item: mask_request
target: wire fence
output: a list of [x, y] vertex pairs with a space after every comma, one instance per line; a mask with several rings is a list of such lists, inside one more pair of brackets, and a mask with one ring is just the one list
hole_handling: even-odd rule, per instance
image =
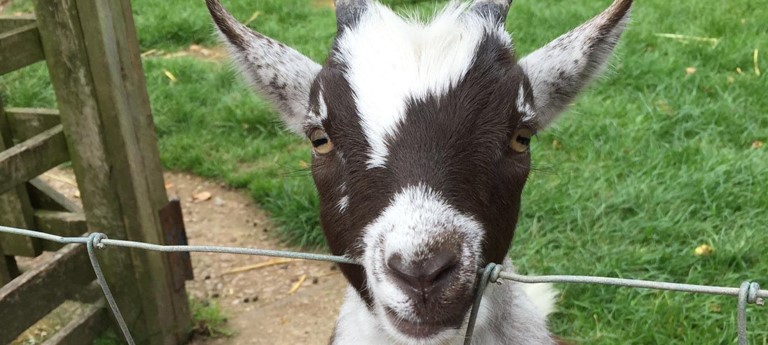
[[[489, 283], [498, 283], [501, 279], [524, 283], [564, 283], [609, 285], [622, 287], [641, 288], [692, 293], [731, 296], [737, 297], [737, 337], [739, 345], [748, 345], [746, 308], [748, 304], [764, 305], [764, 299], [768, 298], [768, 290], [761, 290], [757, 282], [744, 281], [739, 288], [686, 284], [641, 280], [588, 276], [560, 275], [528, 276], [505, 271], [501, 265], [491, 263], [480, 272], [480, 278], [476, 287], [475, 300], [470, 313], [464, 344], [470, 345], [480, 304], [484, 294], [479, 292], [484, 291]], [[106, 281], [94, 249], [109, 246], [131, 248], [162, 252], [197, 252], [238, 254], [333, 262], [345, 264], [360, 264], [349, 257], [286, 251], [217, 246], [193, 246], [161, 245], [130, 241], [109, 239], [104, 233], [95, 233], [82, 237], [63, 237], [30, 230], [0, 226], [0, 233], [5, 233], [32, 237], [64, 244], [83, 244], [87, 246], [88, 255], [99, 284], [127, 343], [131, 345], [135, 343]]]

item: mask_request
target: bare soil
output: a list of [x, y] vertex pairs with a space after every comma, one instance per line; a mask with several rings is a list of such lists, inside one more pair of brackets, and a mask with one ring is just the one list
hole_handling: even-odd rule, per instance
[[[234, 255], [212, 254], [192, 254], [195, 279], [187, 284], [189, 294], [195, 298], [215, 300], [229, 317], [228, 327], [234, 334], [230, 338], [210, 339], [196, 339], [191, 343], [196, 345], [241, 344], [327, 344], [333, 328], [346, 285], [344, 278], [333, 264], [325, 262], [297, 261], [269, 266], [240, 273], [227, 273], [233, 270], [262, 263], [274, 263], [281, 259]], [[166, 180], [169, 195], [182, 199], [187, 232], [190, 244], [204, 244], [259, 248], [297, 250], [280, 244], [270, 233], [275, 231], [266, 214], [243, 192], [229, 189], [219, 184], [186, 174], [167, 173]], [[207, 192], [212, 196], [204, 201], [194, 196], [207, 196]]]
[[[200, 345], [236, 344], [240, 345], [327, 344], [346, 288], [346, 282], [335, 265], [326, 262], [298, 261], [240, 255], [193, 253], [191, 257], [196, 279], [187, 283], [188, 294], [194, 298], [216, 304], [227, 317], [226, 329], [231, 332], [231, 336], [214, 338], [196, 336], [189, 344]], [[170, 172], [164, 174], [169, 197], [177, 197], [181, 200], [189, 243], [196, 245], [214, 245], [272, 249], [299, 250], [282, 245], [274, 236], [275, 226], [269, 221], [268, 216], [245, 192], [228, 188], [223, 184], [184, 173]], [[79, 195], [72, 171], [68, 169], [54, 169], [41, 178], [74, 200], [79, 201]]]

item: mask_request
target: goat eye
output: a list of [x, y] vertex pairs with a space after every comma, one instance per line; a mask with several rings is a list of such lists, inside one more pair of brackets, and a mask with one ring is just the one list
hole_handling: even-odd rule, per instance
[[513, 134], [512, 139], [510, 142], [510, 148], [514, 151], [519, 153], [523, 153], [528, 151], [531, 140], [533, 133], [530, 129], [524, 128], [518, 128]]
[[310, 132], [309, 138], [314, 148], [314, 151], [318, 154], [327, 154], [333, 150], [333, 144], [328, 136], [324, 130], [320, 129], [315, 129]]

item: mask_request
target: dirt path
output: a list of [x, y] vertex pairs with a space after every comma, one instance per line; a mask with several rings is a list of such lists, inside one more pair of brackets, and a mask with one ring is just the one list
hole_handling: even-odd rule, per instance
[[[327, 344], [346, 286], [342, 276], [333, 264], [322, 262], [298, 261], [270, 266], [241, 273], [226, 274], [231, 270], [256, 264], [276, 261], [270, 258], [215, 254], [192, 254], [195, 279], [187, 284], [189, 295], [202, 299], [216, 300], [229, 318], [229, 328], [235, 333], [231, 338], [215, 339], [197, 339], [191, 343], [201, 345], [226, 344]], [[269, 236], [274, 227], [268, 220], [266, 214], [255, 205], [251, 198], [242, 192], [224, 188], [220, 185], [186, 174], [168, 173], [166, 177], [169, 195], [179, 197], [183, 203], [185, 221], [190, 244], [205, 244], [276, 249], [287, 249]], [[195, 196], [206, 196], [210, 192], [211, 198], [206, 201], [195, 201]], [[304, 281], [295, 293], [289, 293], [299, 280]]]
[[[195, 280], [186, 283], [189, 295], [200, 300], [216, 303], [228, 318], [227, 327], [233, 334], [224, 338], [210, 338], [198, 337], [189, 344], [200, 345], [236, 344], [240, 345], [327, 344], [335, 322], [346, 284], [338, 269], [332, 264], [323, 262], [297, 261], [275, 264], [277, 259], [237, 255], [192, 253]], [[169, 197], [177, 197], [181, 200], [189, 242], [196, 245], [216, 245], [292, 250], [274, 240], [270, 233], [275, 230], [265, 214], [245, 192], [228, 188], [221, 184], [183, 173], [168, 172], [165, 177]], [[79, 198], [72, 171], [67, 169], [54, 169], [42, 178], [71, 198]], [[271, 264], [265, 267], [237, 273], [228, 272], [261, 263]], [[301, 279], [303, 281], [292, 294]]]

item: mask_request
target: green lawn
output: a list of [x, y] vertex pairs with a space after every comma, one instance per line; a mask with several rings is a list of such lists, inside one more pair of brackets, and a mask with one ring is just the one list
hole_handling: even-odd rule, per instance
[[[768, 148], [752, 149], [753, 141], [768, 142], [768, 7], [751, 0], [710, 1], [643, 0], [636, 3], [632, 21], [608, 73], [551, 129], [540, 134], [532, 147], [535, 170], [525, 191], [519, 231], [511, 254], [523, 272], [599, 275], [734, 286], [751, 277], [768, 286]], [[282, 226], [282, 236], [293, 244], [316, 246], [322, 243], [317, 220], [317, 201], [305, 163], [310, 161], [309, 147], [304, 141], [282, 131], [271, 108], [249, 92], [227, 63], [190, 57], [163, 58], [162, 54], [146, 57], [144, 65], [158, 129], [163, 163], [170, 169], [187, 170], [249, 190]], [[552, 324], [555, 332], [580, 344], [736, 344], [736, 299], [594, 286], [561, 285], [562, 298]], [[250, 25], [293, 46], [318, 61], [322, 61], [336, 29], [332, 10], [312, 5], [316, 0], [225, 0], [226, 4], [243, 22], [256, 15]], [[211, 26], [202, 0], [133, 0], [143, 50], [181, 51], [191, 44], [214, 45]], [[524, 55], [602, 10], [609, 0], [515, 0], [508, 21], [519, 55]], [[43, 65], [0, 78], [0, 92], [10, 106], [53, 106], [54, 100]], [[749, 308], [751, 344], [768, 344], [768, 309]], [[416, 8], [427, 13], [436, 7], [432, 1], [398, 1], [389, 1], [405, 11]], [[667, 33], [720, 39], [716, 45], [703, 41], [682, 41], [657, 35]], [[715, 248], [711, 256], [695, 256], [694, 249], [704, 243]], [[759, 66], [764, 74], [757, 77], [753, 63], [753, 50], [760, 50]], [[170, 81], [165, 72], [173, 74], [178, 81]], [[697, 70], [692, 75], [685, 72], [690, 66]]]

